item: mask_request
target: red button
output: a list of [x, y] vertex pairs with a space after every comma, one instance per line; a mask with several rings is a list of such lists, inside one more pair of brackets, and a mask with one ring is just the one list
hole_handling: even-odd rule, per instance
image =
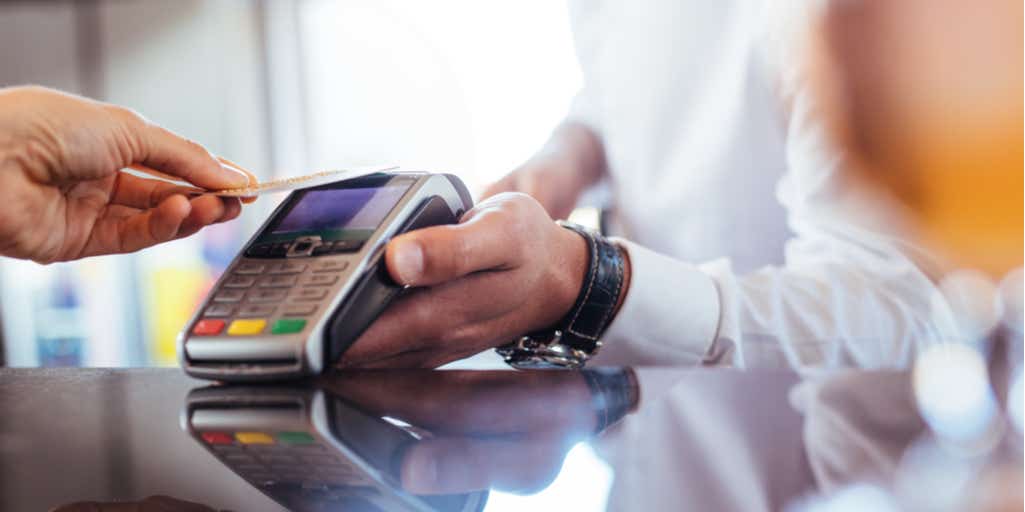
[[193, 330], [193, 334], [198, 335], [215, 335], [220, 333], [224, 329], [225, 321], [216, 319], [204, 319], [197, 322]]
[[204, 432], [200, 434], [202, 438], [207, 444], [214, 445], [233, 444], [233, 437], [229, 434], [221, 432]]

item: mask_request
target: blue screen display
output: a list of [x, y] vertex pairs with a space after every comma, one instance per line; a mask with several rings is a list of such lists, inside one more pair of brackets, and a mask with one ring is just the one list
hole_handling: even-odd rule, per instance
[[314, 189], [304, 192], [302, 196], [283, 217], [264, 237], [274, 240], [293, 239], [302, 236], [318, 235], [324, 240], [365, 240], [369, 238], [395, 206], [409, 188], [411, 181], [402, 180], [397, 183], [391, 182], [382, 186], [357, 188]]

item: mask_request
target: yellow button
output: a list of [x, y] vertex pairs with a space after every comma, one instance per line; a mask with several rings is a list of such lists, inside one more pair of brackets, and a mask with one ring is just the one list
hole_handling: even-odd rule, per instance
[[273, 444], [274, 442], [273, 438], [268, 434], [260, 432], [236, 432], [235, 437], [240, 443], [247, 444]]
[[263, 331], [267, 323], [265, 319], [239, 319], [233, 321], [229, 327], [227, 333], [234, 336], [259, 334]]

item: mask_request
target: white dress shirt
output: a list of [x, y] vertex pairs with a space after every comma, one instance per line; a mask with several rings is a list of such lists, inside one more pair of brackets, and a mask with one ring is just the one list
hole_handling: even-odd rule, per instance
[[570, 2], [573, 31], [585, 82], [568, 118], [588, 125], [601, 138], [606, 152], [613, 205], [632, 267], [632, 284], [618, 315], [607, 330], [597, 363], [656, 364], [702, 363], [754, 367], [820, 368], [824, 366], [905, 367], [919, 344], [936, 339], [953, 324], [929, 277], [914, 263], [928, 258], [907, 241], [894, 208], [883, 197], [871, 197], [845, 182], [844, 160], [828, 145], [805, 86], [798, 78], [799, 48], [788, 45], [792, 29], [802, 24], [801, 12], [780, 13], [772, 2], [721, 0], [653, 0], [646, 2], [583, 0]]

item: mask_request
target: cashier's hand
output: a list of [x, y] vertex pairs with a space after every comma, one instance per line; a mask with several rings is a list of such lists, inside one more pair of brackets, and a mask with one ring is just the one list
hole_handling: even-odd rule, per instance
[[459, 224], [426, 228], [398, 236], [387, 245], [386, 261], [389, 272], [397, 282], [415, 287], [413, 291], [396, 301], [360, 338], [343, 356], [341, 366], [376, 367], [435, 367], [511, 341], [521, 334], [547, 328], [557, 323], [571, 308], [579, 292], [586, 269], [587, 249], [585, 240], [579, 235], [554, 223], [538, 202], [525, 194], [505, 192], [482, 202], [465, 214]]
[[245, 186], [251, 181], [245, 175], [225, 169], [202, 147], [155, 125], [126, 109], [38, 87], [0, 89], [0, 254], [45, 263], [103, 254], [131, 252], [194, 233], [205, 226], [237, 217], [241, 208], [238, 200], [205, 195], [189, 200], [178, 187], [164, 182], [136, 177], [118, 171], [130, 165], [139, 165], [174, 176], [203, 188], [215, 189]]

